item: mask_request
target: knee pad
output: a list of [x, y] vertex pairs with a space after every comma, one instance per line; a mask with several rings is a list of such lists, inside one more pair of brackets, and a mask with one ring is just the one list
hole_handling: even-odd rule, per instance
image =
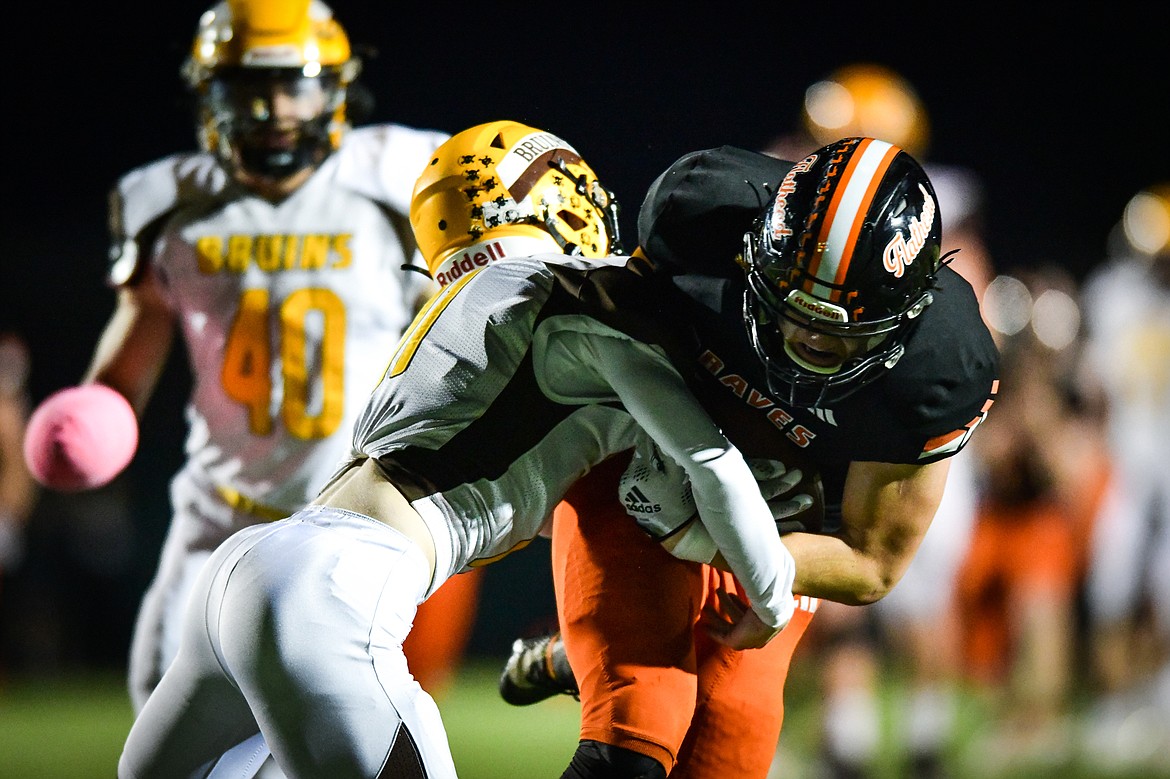
[[560, 779], [666, 779], [666, 770], [659, 762], [650, 757], [628, 749], [590, 740], [582, 740], [574, 754], [569, 766]]

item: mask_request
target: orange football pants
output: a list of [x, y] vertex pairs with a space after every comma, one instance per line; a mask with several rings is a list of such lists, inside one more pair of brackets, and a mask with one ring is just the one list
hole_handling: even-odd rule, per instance
[[618, 456], [600, 465], [572, 488], [553, 516], [552, 565], [559, 620], [568, 655], [581, 691], [582, 719], [580, 736], [645, 754], [661, 762], [673, 779], [765, 778], [773, 759], [783, 719], [783, 689], [791, 657], [816, 608], [816, 599], [802, 598], [789, 625], [764, 648], [740, 651], [729, 649], [712, 640], [699, 623], [704, 609], [720, 609], [716, 593], [721, 588], [747, 599], [734, 577], [711, 567], [675, 559], [637, 527], [620, 502], [618, 482], [629, 456]]

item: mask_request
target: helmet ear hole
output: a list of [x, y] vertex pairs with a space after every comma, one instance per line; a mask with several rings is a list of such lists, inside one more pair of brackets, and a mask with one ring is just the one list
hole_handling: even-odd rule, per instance
[[566, 210], [557, 211], [557, 217], [562, 221], [567, 224], [572, 231], [579, 232], [586, 228], [587, 222], [576, 214]]

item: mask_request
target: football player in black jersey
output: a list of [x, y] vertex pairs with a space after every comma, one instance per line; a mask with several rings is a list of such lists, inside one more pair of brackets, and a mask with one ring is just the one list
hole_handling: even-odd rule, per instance
[[[639, 247], [670, 303], [661, 307], [662, 345], [730, 440], [748, 456], [778, 458], [819, 478], [824, 490], [824, 511], [805, 515], [799, 530], [783, 537], [797, 562], [798, 612], [782, 635], [762, 649], [738, 653], [710, 640], [705, 612], [736, 614], [735, 581], [711, 568], [676, 560], [627, 521], [618, 490], [637, 486], [645, 494], [678, 495], [660, 484], [663, 469], [643, 468], [633, 480], [616, 464], [597, 468], [573, 488], [555, 515], [553, 559], [561, 633], [517, 642], [501, 681], [501, 693], [512, 702], [530, 703], [559, 691], [579, 692], [582, 705], [581, 743], [564, 777], [766, 776], [782, 723], [782, 693], [790, 656], [820, 597], [854, 605], [876, 602], [898, 582], [935, 514], [947, 477], [949, 458], [966, 444], [996, 395], [998, 355], [970, 285], [940, 257], [942, 218], [929, 177], [911, 156], [897, 147], [871, 138], [847, 138], [827, 145], [796, 164], [728, 146], [696, 152], [677, 160], [653, 185], [639, 214]], [[681, 501], [675, 537], [703, 527], [684, 523], [691, 508]]]

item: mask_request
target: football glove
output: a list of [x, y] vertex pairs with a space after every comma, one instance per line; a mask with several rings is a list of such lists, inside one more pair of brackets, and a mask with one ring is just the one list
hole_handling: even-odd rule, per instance
[[[619, 483], [619, 496], [626, 510], [644, 531], [657, 540], [662, 540], [680, 529], [695, 516], [697, 511], [688, 477], [684, 469], [661, 451], [652, 439], [644, 436], [635, 447], [633, 456]], [[747, 462], [772, 513], [780, 534], [807, 530], [797, 515], [814, 505], [813, 497], [805, 493], [792, 493], [804, 477], [800, 469], [789, 469], [782, 461], [750, 457]]]

